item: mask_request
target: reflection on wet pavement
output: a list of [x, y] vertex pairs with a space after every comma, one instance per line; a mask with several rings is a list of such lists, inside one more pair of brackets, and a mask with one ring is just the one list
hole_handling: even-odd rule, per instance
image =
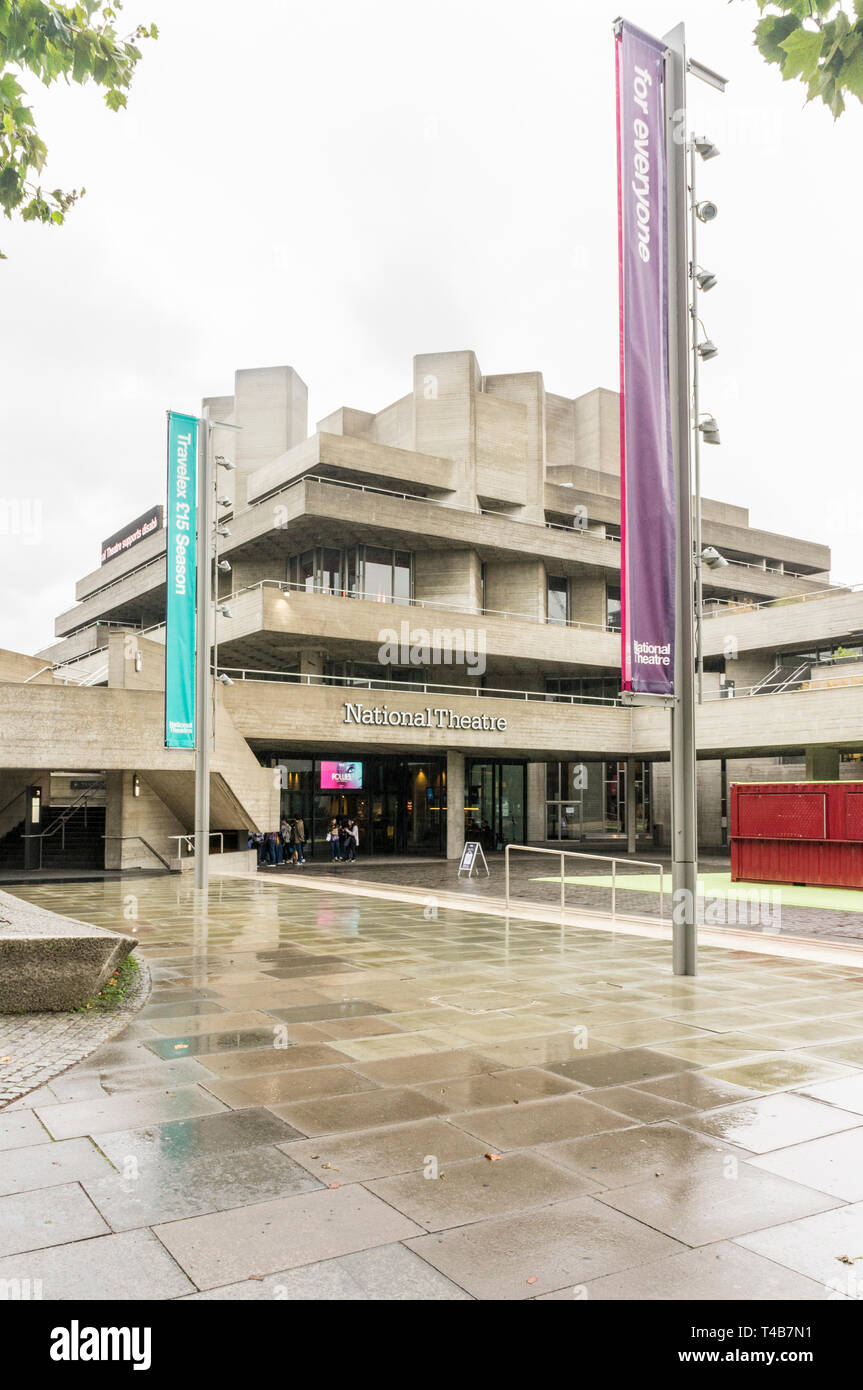
[[682, 1298], [813, 1299], [856, 1295], [840, 1259], [863, 1226], [863, 971], [827, 958], [816, 962], [705, 946], [697, 980], [674, 980], [667, 942], [587, 927], [580, 928], [348, 894], [282, 880], [219, 879], [203, 906], [185, 878], [19, 887], [29, 901], [137, 935], [155, 984], [151, 997], [130, 1028], [80, 1064], [0, 1114], [0, 1279], [42, 1278], [45, 1298], [569, 1298]]

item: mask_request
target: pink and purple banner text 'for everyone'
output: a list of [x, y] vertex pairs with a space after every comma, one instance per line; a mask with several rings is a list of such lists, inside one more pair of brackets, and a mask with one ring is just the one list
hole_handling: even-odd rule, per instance
[[663, 99], [664, 43], [623, 22], [616, 35], [620, 307], [621, 432], [621, 574], [623, 690], [668, 696], [674, 693], [675, 595], [675, 500], [669, 393], [667, 188]]

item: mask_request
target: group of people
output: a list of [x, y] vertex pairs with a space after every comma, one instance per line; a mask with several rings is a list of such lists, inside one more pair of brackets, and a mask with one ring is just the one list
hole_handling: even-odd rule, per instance
[[327, 837], [330, 846], [331, 858], [332, 862], [352, 862], [356, 859], [359, 842], [359, 827], [353, 817], [349, 817], [346, 824], [333, 817]]
[[255, 832], [249, 839], [249, 848], [257, 848], [260, 863], [271, 865], [286, 863], [293, 865], [305, 865], [306, 832], [303, 819], [299, 816], [291, 820], [283, 817], [278, 831], [266, 832]]
[[[248, 847], [257, 849], [260, 863], [270, 866], [285, 864], [304, 866], [306, 862], [305, 849], [307, 843], [305, 826], [302, 817], [290, 819], [283, 817], [278, 831], [266, 832], [255, 832], [249, 835]], [[346, 822], [333, 818], [326, 836], [333, 862], [352, 862], [356, 860], [359, 844], [359, 827], [354, 817], [349, 817]]]

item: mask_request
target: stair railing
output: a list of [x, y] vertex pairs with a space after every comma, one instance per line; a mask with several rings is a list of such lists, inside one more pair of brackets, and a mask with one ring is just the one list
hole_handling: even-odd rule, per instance
[[36, 839], [39, 843], [39, 860], [36, 871], [41, 870], [42, 866], [44, 841], [52, 837], [59, 832], [61, 836], [61, 850], [65, 850], [65, 828], [67, 823], [78, 810], [84, 809], [84, 823], [86, 827], [86, 813], [89, 800], [95, 795], [102, 792], [102, 788], [91, 788], [84, 792], [72, 803], [64, 809], [44, 831], [27, 833], [22, 835], [23, 840]]

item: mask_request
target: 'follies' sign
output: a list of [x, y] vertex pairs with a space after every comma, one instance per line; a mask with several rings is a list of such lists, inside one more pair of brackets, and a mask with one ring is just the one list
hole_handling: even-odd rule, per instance
[[168, 480], [167, 491], [165, 711], [165, 744], [167, 748], [187, 749], [195, 747], [195, 624], [196, 602], [196, 467], [198, 422], [195, 417], [168, 412]]
[[621, 573], [623, 689], [666, 696], [674, 693], [675, 563], [676, 526], [669, 390], [667, 197], [663, 87], [665, 44], [622, 21], [616, 32], [620, 305], [621, 432]]

